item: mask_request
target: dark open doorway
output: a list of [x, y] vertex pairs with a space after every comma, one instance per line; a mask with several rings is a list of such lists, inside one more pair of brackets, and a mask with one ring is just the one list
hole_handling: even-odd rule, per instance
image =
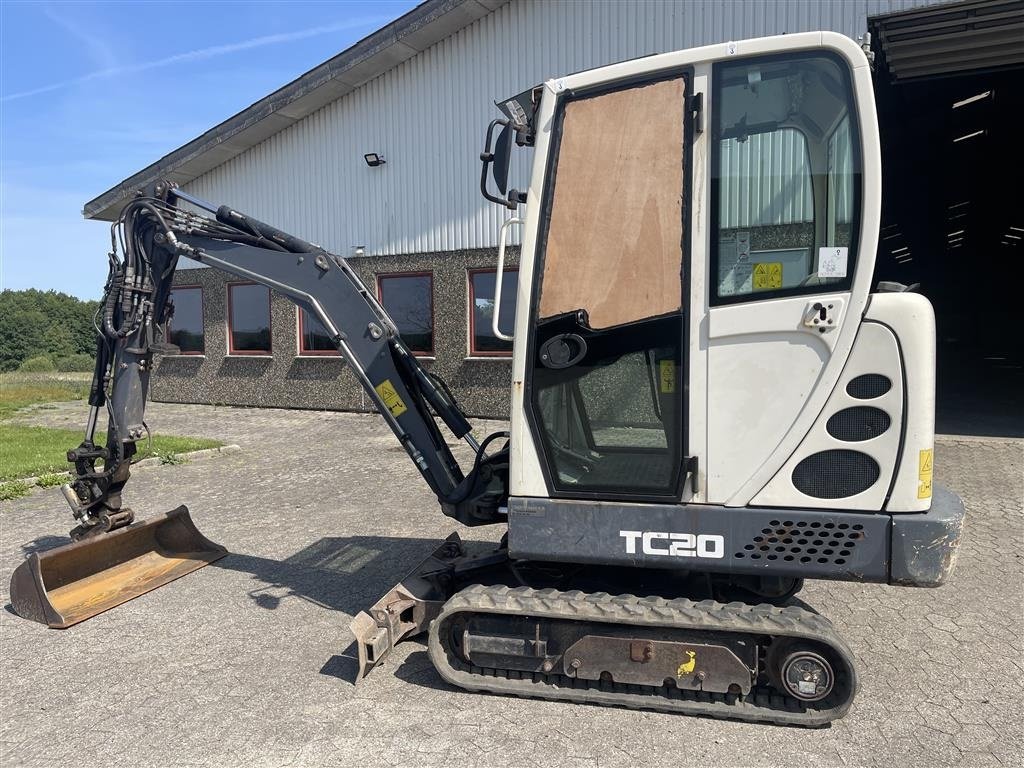
[[869, 19], [875, 55], [875, 86], [882, 146], [883, 180], [882, 230], [875, 279], [921, 284], [918, 290], [930, 299], [936, 311], [938, 369], [936, 430], [941, 433], [1024, 437], [1024, 277], [1024, 146], [1021, 114], [1024, 94], [1024, 3], [1003, 1], [945, 6]]

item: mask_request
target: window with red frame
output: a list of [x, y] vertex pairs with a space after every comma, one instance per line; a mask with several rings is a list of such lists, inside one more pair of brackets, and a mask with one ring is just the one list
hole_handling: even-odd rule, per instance
[[429, 355], [433, 353], [434, 343], [434, 325], [432, 291], [432, 273], [401, 273], [377, 275], [378, 299], [395, 322], [402, 339], [412, 352], [419, 355]]
[[[470, 270], [469, 277], [470, 322], [470, 354], [476, 356], [510, 356], [512, 351], [512, 343], [499, 339], [493, 332], [492, 325], [495, 303], [496, 270]], [[503, 276], [499, 323], [499, 328], [505, 335], [512, 335], [516, 306], [518, 270], [514, 268], [505, 268]]]
[[197, 286], [177, 286], [172, 289], [170, 296], [174, 311], [167, 327], [167, 341], [179, 347], [181, 355], [204, 355], [203, 295], [202, 288]]
[[271, 355], [270, 291], [266, 286], [250, 283], [240, 283], [228, 285], [228, 321], [229, 353], [235, 355]]
[[320, 355], [327, 356], [340, 354], [337, 347], [331, 338], [326, 328], [320, 320], [303, 309], [299, 307], [299, 355]]

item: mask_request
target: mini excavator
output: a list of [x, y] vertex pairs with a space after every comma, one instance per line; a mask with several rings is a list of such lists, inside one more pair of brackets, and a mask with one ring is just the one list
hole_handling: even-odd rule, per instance
[[[410, 353], [390, 316], [344, 258], [227, 206], [209, 203], [164, 180], [128, 199], [114, 225], [85, 438], [68, 456], [74, 471], [63, 491], [77, 521], [70, 544], [28, 557], [12, 575], [12, 605], [22, 617], [66, 628], [227, 555], [199, 533], [185, 506], [140, 523], [121, 498], [138, 445], [148, 434], [144, 411], [154, 355], [175, 353], [165, 339], [174, 271], [181, 257], [269, 287], [318, 319], [440, 504], [441, 512], [466, 526], [495, 525], [506, 529], [495, 549], [470, 554], [455, 533], [398, 585], [352, 621], [362, 676], [385, 660], [398, 641], [427, 631], [429, 655], [444, 680], [468, 690], [794, 725], [820, 726], [847, 713], [858, 686], [854, 656], [826, 618], [789, 600], [809, 578], [923, 587], [939, 586], [953, 569], [964, 513], [960, 499], [933, 482], [935, 326], [930, 302], [905, 285], [872, 282], [879, 232], [881, 181], [879, 140], [868, 59], [848, 37], [822, 32], [736, 42], [642, 58], [553, 79], [497, 105], [503, 114], [487, 128], [480, 184], [485, 198], [513, 214], [500, 227], [494, 333], [513, 342], [510, 430], [478, 440], [448, 386]], [[513, 334], [499, 326], [506, 245], [511, 227], [523, 229]], [[533, 152], [531, 179], [525, 191], [507, 188], [512, 152]], [[454, 458], [441, 427], [467, 442], [476, 458], [466, 472]], [[102, 408], [108, 416], [105, 442], [95, 435]]]

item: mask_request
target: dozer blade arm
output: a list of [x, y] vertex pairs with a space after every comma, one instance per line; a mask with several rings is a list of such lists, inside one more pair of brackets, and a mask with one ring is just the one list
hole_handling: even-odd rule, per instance
[[356, 638], [359, 666], [356, 680], [360, 680], [385, 659], [392, 649], [401, 641], [425, 631], [452, 593], [450, 567], [453, 561], [464, 556], [463, 544], [457, 533], [452, 533], [433, 553], [366, 611], [359, 612], [350, 624], [350, 629]]
[[349, 626], [356, 640], [359, 666], [356, 678], [357, 682], [385, 660], [398, 643], [428, 630], [432, 621], [440, 614], [447, 600], [466, 585], [472, 583], [487, 583], [494, 578], [506, 578], [509, 563], [508, 550], [503, 544], [492, 550], [477, 554], [468, 554], [459, 535], [453, 532], [438, 548], [366, 611], [357, 614]]

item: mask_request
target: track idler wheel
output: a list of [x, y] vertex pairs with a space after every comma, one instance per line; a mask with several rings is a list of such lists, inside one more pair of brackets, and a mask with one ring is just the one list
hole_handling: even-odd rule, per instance
[[815, 645], [803, 642], [779, 641], [770, 651], [767, 662], [769, 675], [774, 685], [785, 693], [805, 702], [815, 702], [823, 700], [834, 691], [836, 680], [835, 670], [826, 653]]

